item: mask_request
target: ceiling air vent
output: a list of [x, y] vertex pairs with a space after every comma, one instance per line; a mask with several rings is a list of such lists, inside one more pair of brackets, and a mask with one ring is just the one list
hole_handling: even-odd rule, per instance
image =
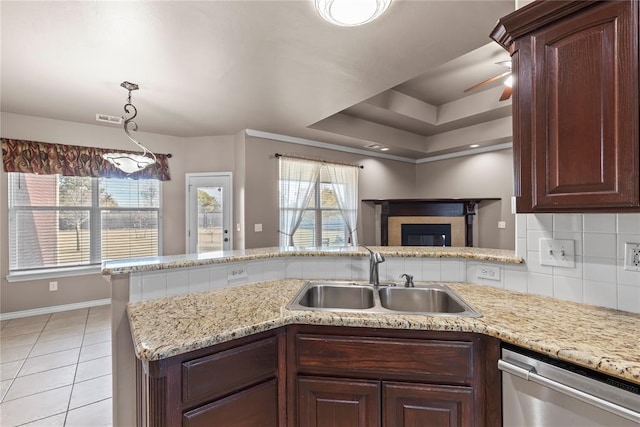
[[103, 122], [111, 124], [118, 124], [118, 125], [122, 123], [122, 117], [113, 116], [105, 114], [96, 114], [96, 121], [101, 122]]

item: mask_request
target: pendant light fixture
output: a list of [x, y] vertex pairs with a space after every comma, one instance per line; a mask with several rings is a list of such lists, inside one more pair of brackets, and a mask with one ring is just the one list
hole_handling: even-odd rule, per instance
[[335, 25], [344, 26], [356, 26], [365, 24], [372, 21], [384, 13], [392, 0], [314, 0], [315, 8], [322, 18]]
[[[138, 126], [134, 120], [137, 115], [137, 108], [132, 104], [131, 97], [131, 92], [140, 88], [137, 84], [126, 81], [123, 81], [120, 86], [128, 90], [127, 102], [124, 106], [125, 113], [122, 117], [124, 120], [124, 131], [129, 139], [142, 150], [142, 154], [124, 153], [111, 153], [103, 154], [103, 158], [113, 165], [127, 174], [131, 174], [142, 170], [147, 167], [156, 163], [156, 157], [153, 153], [140, 143], [132, 136], [131, 132], [137, 132]], [[128, 118], [125, 115], [130, 114]]]

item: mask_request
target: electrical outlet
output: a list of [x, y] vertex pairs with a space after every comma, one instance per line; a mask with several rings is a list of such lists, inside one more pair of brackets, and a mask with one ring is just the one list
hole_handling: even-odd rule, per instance
[[227, 270], [228, 272], [228, 281], [234, 281], [247, 278], [247, 271], [245, 263], [240, 265], [233, 266]]
[[52, 291], [57, 291], [58, 289], [58, 282], [56, 281], [53, 281], [49, 282], [49, 290]]
[[482, 278], [491, 280], [500, 281], [500, 267], [494, 266], [488, 266], [482, 265], [478, 267], [477, 274], [477, 278]]
[[625, 258], [624, 269], [632, 271], [640, 271], [640, 243], [625, 243]]

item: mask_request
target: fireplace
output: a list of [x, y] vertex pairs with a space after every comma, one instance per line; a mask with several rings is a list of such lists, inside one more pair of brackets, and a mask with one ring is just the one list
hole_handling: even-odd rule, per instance
[[[443, 246], [443, 245], [456, 247], [473, 246], [474, 232], [473, 224], [477, 205], [484, 200], [501, 200], [497, 198], [479, 198], [475, 199], [367, 199], [362, 202], [375, 204], [376, 238], [376, 243], [385, 246]], [[405, 233], [405, 229], [410, 230]]]
[[451, 224], [401, 224], [401, 242], [402, 246], [451, 246]]

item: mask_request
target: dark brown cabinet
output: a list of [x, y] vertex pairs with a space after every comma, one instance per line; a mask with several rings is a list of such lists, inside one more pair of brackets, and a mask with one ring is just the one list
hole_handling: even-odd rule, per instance
[[365, 427], [379, 425], [380, 409], [380, 383], [376, 381], [332, 378], [316, 378], [298, 377], [297, 382], [298, 395], [297, 399], [300, 410], [300, 417], [296, 426], [303, 427]]
[[569, 212], [640, 211], [640, 168], [638, 74], [638, 1], [537, 1], [501, 19], [491, 37], [511, 51], [515, 78], [513, 102], [515, 181], [516, 208], [518, 212]]
[[147, 367], [139, 363], [138, 400], [138, 426], [176, 426], [195, 427], [214, 426], [237, 427], [251, 426], [272, 427], [284, 426], [286, 421], [284, 365], [283, 355], [286, 343], [284, 328], [231, 341], [158, 361], [149, 362]]
[[499, 353], [499, 340], [477, 334], [449, 332], [385, 330], [357, 328], [308, 326], [289, 326], [287, 343], [288, 426], [330, 427], [335, 426], [400, 427], [501, 426], [501, 417], [499, 373], [496, 366]]
[[383, 427], [449, 427], [479, 425], [486, 425], [472, 422], [473, 390], [469, 387], [413, 384], [401, 383], [384, 383], [383, 390]]
[[168, 426], [201, 427], [209, 426], [232, 427], [419, 427], [501, 427], [500, 375], [497, 366], [500, 350], [500, 340], [479, 334], [444, 331], [421, 331], [299, 325], [289, 326], [249, 336], [160, 360], [138, 364], [138, 425], [160, 427]]

